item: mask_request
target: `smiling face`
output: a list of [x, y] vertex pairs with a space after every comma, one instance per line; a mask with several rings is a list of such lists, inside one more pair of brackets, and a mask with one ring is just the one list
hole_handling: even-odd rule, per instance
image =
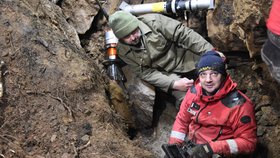
[[216, 71], [212, 70], [205, 70], [199, 74], [199, 77], [200, 83], [202, 87], [205, 91], [207, 95], [214, 95], [216, 92], [220, 87], [223, 81], [223, 77], [222, 74]]
[[121, 40], [125, 43], [129, 45], [137, 45], [140, 41], [141, 37], [141, 33], [139, 28], [136, 29], [128, 35], [122, 38]]

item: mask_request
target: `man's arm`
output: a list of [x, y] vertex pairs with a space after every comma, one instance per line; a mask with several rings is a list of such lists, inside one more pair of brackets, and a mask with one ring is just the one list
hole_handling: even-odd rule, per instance
[[180, 76], [179, 76], [175, 74], [169, 74], [167, 73], [165, 74], [155, 69], [150, 68], [146, 67], [143, 67], [137, 63], [126, 57], [125, 55], [119, 54], [119, 56], [124, 62], [128, 64], [136, 75], [136, 76], [153, 85], [154, 86], [155, 86], [166, 92], [167, 92], [171, 89], [173, 89], [173, 86], [174, 82], [181, 79]]

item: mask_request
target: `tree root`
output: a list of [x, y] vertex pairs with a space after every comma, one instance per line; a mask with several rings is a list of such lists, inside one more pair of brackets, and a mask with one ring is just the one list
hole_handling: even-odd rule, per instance
[[54, 99], [59, 101], [63, 106], [66, 110], [67, 109], [68, 112], [72, 119], [75, 120], [72, 110], [60, 97], [56, 97], [51, 95], [52, 94], [47, 95]]
[[74, 153], [75, 151], [74, 158], [79, 158], [79, 152], [84, 149], [91, 145], [90, 139], [85, 145], [78, 147], [75, 146], [73, 142]]

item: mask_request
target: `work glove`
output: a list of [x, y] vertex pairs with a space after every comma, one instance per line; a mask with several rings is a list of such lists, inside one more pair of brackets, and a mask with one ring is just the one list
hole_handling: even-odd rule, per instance
[[190, 158], [208, 158], [212, 157], [213, 153], [213, 151], [209, 144], [203, 144], [195, 146], [192, 150], [192, 153], [190, 154]]

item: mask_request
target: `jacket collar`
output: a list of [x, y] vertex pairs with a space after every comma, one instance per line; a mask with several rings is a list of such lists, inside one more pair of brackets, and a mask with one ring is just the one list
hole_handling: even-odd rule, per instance
[[152, 31], [146, 24], [139, 20], [139, 27], [142, 33], [142, 35], [145, 35], [149, 33], [149, 32], [153, 32]]

